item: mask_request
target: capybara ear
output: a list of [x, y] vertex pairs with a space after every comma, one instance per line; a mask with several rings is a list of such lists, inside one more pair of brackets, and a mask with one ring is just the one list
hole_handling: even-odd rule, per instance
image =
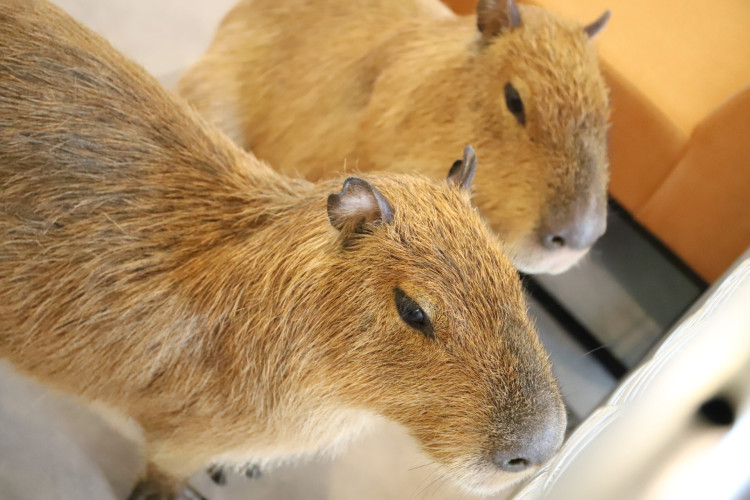
[[521, 17], [515, 0], [480, 0], [477, 7], [477, 26], [482, 35], [483, 39], [487, 41], [506, 31], [510, 31], [519, 27], [522, 25]]
[[585, 33], [590, 39], [595, 37], [605, 26], [610, 18], [611, 12], [607, 10], [596, 20], [583, 28]]
[[366, 181], [352, 176], [346, 180], [341, 191], [337, 194], [328, 195], [327, 210], [330, 222], [337, 229], [346, 235], [354, 232], [363, 232], [367, 224], [378, 222], [389, 223], [393, 220], [393, 209], [388, 201], [376, 188]]
[[469, 145], [465, 147], [463, 159], [459, 159], [454, 162], [450, 169], [447, 177], [447, 181], [460, 187], [460, 188], [468, 190], [470, 186], [477, 168], [477, 156], [472, 146]]

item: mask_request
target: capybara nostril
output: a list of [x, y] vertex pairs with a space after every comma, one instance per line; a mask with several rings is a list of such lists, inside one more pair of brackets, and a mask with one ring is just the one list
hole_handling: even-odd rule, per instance
[[527, 434], [517, 435], [511, 444], [501, 445], [491, 458], [494, 464], [502, 470], [508, 472], [522, 472], [531, 467], [542, 464], [552, 458], [562, 444], [567, 417], [561, 406], [557, 411], [552, 411], [548, 413], [544, 421], [525, 426]]
[[530, 438], [526, 439], [519, 445], [497, 451], [492, 458], [493, 461], [501, 470], [509, 472], [522, 472], [529, 468], [543, 463], [553, 456], [561, 444], [556, 428], [551, 427]]
[[560, 440], [555, 429], [549, 428], [530, 438], [525, 439], [518, 445], [497, 451], [492, 458], [493, 461], [501, 470], [509, 472], [520, 472], [524, 471], [530, 467], [538, 465], [545, 462], [556, 452], [560, 445]]
[[494, 463], [503, 470], [509, 472], [520, 472], [525, 470], [531, 465], [530, 461], [524, 458], [517, 457], [515, 458], [508, 458], [504, 452], [498, 452], [493, 459]]
[[558, 249], [564, 247], [566, 243], [565, 238], [559, 235], [555, 234], [548, 234], [542, 237], [542, 241], [543, 247], [547, 249], [552, 250]]
[[573, 220], [563, 223], [558, 223], [546, 224], [541, 228], [540, 238], [542, 247], [548, 250], [557, 250], [563, 248], [568, 248], [572, 250], [583, 250], [592, 246], [604, 233], [606, 229], [606, 212], [602, 210], [598, 210], [583, 217], [577, 216]]

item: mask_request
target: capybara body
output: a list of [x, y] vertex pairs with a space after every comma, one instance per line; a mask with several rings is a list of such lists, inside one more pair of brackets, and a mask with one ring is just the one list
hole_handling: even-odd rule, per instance
[[336, 175], [344, 169], [419, 172], [437, 179], [443, 176], [441, 160], [468, 143], [475, 146], [482, 162], [475, 185], [475, 202], [493, 230], [505, 241], [516, 264], [525, 272], [561, 272], [578, 260], [604, 231], [606, 214], [608, 95], [590, 39], [601, 27], [607, 16], [587, 27], [562, 20], [540, 8], [504, 0], [481, 0], [478, 17], [457, 17], [437, 0], [242, 0], [224, 19], [208, 52], [183, 78], [178, 89], [206, 118], [220, 125], [236, 142], [288, 173], [299, 172], [311, 180]]
[[0, 3], [0, 354], [20, 370], [53, 387], [131, 417], [144, 431], [150, 476], [137, 492], [147, 498], [152, 489], [165, 497], [192, 472], [207, 464], [265, 463], [337, 447], [377, 416], [404, 424], [443, 471], [466, 488], [488, 493], [522, 477], [551, 455], [561, 442], [565, 419], [561, 399], [545, 353], [527, 317], [519, 278], [502, 248], [470, 204], [471, 154], [452, 167], [447, 182], [396, 174], [313, 183], [287, 178], [245, 153], [102, 40], [46, 1], [25, 5]]

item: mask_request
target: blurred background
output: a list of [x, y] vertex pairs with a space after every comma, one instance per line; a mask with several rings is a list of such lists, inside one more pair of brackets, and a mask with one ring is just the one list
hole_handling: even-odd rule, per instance
[[[750, 29], [750, 1], [724, 0], [720, 2], [623, 0], [541, 0], [536, 3], [584, 24], [597, 18], [605, 9], [613, 10], [609, 25], [596, 39], [612, 100], [610, 212], [607, 232], [583, 263], [563, 275], [524, 277], [532, 315], [549, 352], [569, 410], [570, 432], [592, 413], [628, 373], [638, 366], [705, 291], [723, 275], [750, 245]], [[124, 499], [143, 463], [135, 448], [94, 414], [69, 399], [53, 395], [0, 364], [0, 499]], [[193, 484], [211, 499], [417, 499], [470, 498], [437, 478], [435, 471], [401, 428], [385, 422], [341, 456], [280, 467], [253, 481], [233, 475], [224, 489], [213, 485], [205, 474], [197, 474]], [[98, 32], [169, 87], [205, 51], [219, 22], [236, 0], [56, 0], [70, 14]], [[457, 13], [472, 14], [476, 0], [445, 0]]]

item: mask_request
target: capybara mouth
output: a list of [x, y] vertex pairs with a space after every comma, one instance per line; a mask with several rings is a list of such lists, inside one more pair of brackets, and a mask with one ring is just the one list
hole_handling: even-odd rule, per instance
[[560, 274], [570, 269], [581, 262], [584, 257], [588, 254], [590, 247], [585, 249], [577, 250], [566, 248], [561, 248], [553, 250], [547, 250], [542, 248], [537, 245], [530, 245], [521, 245], [519, 249], [510, 251], [514, 265], [522, 272], [529, 274]]
[[515, 472], [505, 471], [496, 466], [491, 460], [484, 458], [466, 461], [463, 466], [446, 467], [443, 472], [455, 484], [464, 491], [476, 495], [493, 495], [515, 485], [534, 474], [539, 469], [539, 465], [532, 466]]

